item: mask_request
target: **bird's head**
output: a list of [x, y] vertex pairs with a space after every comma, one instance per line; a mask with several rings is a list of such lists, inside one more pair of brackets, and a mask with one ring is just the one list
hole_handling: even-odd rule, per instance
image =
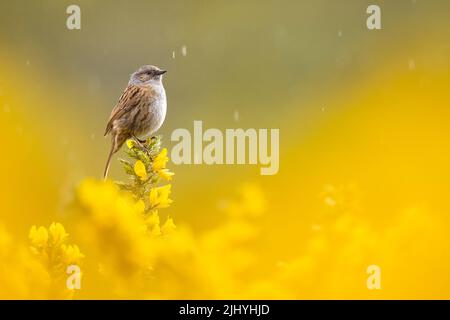
[[167, 72], [166, 71], [152, 65], [144, 65], [131, 75], [129, 84], [160, 84], [162, 79], [162, 75]]

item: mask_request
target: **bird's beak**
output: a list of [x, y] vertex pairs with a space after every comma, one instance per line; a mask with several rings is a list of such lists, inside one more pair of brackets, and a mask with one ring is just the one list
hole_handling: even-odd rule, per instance
[[166, 73], [168, 71], [166, 70], [160, 70], [156, 72], [158, 74], [156, 75], [161, 75]]

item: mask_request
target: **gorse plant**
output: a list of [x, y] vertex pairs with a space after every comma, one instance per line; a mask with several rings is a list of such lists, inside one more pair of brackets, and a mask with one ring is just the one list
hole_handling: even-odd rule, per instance
[[122, 189], [128, 191], [134, 196], [145, 213], [151, 213], [157, 209], [167, 207], [173, 202], [169, 197], [171, 190], [171, 185], [158, 186], [161, 180], [170, 181], [174, 173], [169, 171], [166, 167], [168, 160], [166, 148], [161, 149], [161, 136], [156, 136], [143, 143], [141, 143], [131, 139], [126, 142], [127, 148], [125, 152], [131, 160], [124, 159], [120, 159], [124, 169], [129, 178], [127, 182], [116, 182]]
[[[172, 218], [168, 217], [161, 224], [158, 210], [169, 206], [173, 201], [169, 198], [172, 186], [167, 183], [175, 175], [166, 168], [168, 160], [166, 148], [161, 148], [161, 138], [158, 136], [141, 143], [134, 140], [127, 140], [125, 152], [128, 158], [120, 160], [128, 177], [124, 182], [101, 181], [86, 179], [80, 184], [77, 193], [78, 214], [73, 215], [77, 218], [79, 240], [84, 241], [85, 247], [93, 249], [88, 256], [95, 260], [99, 267], [97, 271], [100, 276], [114, 277], [113, 285], [115, 290], [121, 287], [123, 283], [130, 281], [129, 277], [139, 275], [139, 279], [152, 268], [159, 245], [164, 246], [164, 242], [159, 244], [158, 239], [171, 233], [176, 228]], [[58, 297], [71, 298], [75, 292], [66, 288], [65, 280], [67, 276], [66, 270], [71, 265], [81, 266], [85, 257], [77, 245], [67, 245], [68, 235], [61, 223], [52, 223], [49, 228], [32, 226], [29, 234], [30, 251], [46, 280], [41, 286], [45, 292], [49, 291], [49, 297]]]

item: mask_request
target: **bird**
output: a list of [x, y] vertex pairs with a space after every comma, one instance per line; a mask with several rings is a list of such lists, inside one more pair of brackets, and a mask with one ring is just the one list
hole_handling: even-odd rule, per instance
[[104, 136], [111, 134], [111, 146], [104, 171], [103, 178], [107, 179], [111, 158], [121, 147], [127, 139], [133, 138], [140, 146], [161, 127], [165, 119], [167, 110], [167, 102], [165, 90], [162, 81], [162, 77], [167, 71], [152, 65], [144, 65], [131, 74], [129, 82], [112, 111], [107, 124]]

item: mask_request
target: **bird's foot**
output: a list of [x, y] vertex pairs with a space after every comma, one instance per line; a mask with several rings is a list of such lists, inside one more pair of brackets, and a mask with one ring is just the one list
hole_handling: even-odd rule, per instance
[[146, 140], [142, 140], [138, 138], [135, 136], [133, 136], [133, 138], [139, 147], [148, 154], [149, 154], [149, 151], [145, 144], [146, 144]]

